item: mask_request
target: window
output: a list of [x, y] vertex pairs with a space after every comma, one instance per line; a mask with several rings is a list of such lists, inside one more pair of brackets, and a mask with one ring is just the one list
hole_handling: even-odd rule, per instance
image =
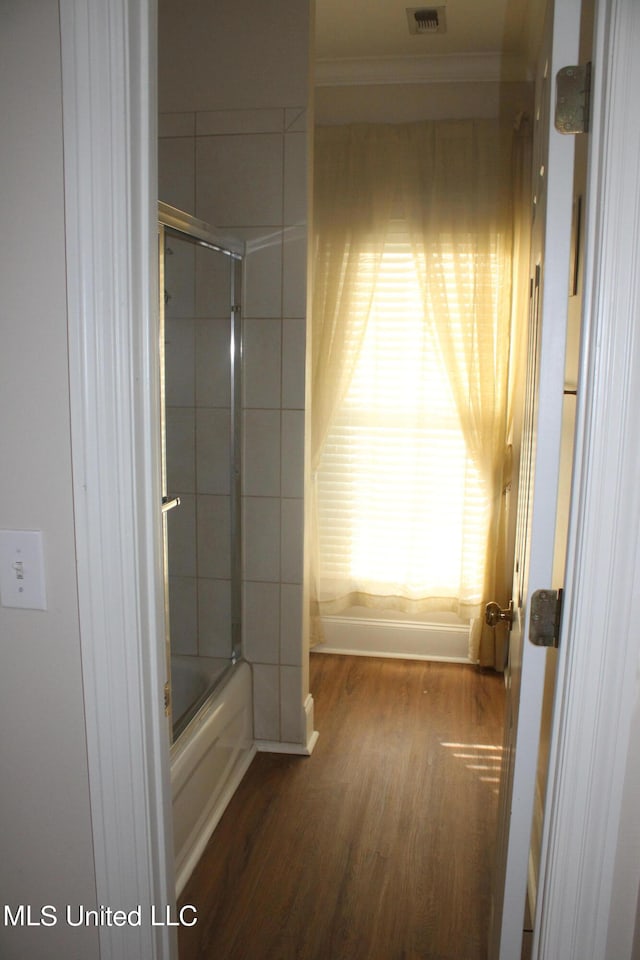
[[[477, 467], [469, 457], [457, 407], [430, 312], [427, 287], [420, 273], [425, 258], [416, 258], [403, 223], [395, 221], [385, 242], [365, 336], [348, 393], [336, 414], [325, 443], [317, 480], [321, 600], [349, 592], [352, 602], [396, 606], [402, 597], [405, 609], [418, 611], [428, 601], [429, 609], [458, 610], [458, 602], [475, 605], [481, 603], [485, 560], [488, 496]], [[473, 325], [464, 322], [465, 291], [472, 295], [479, 271], [470, 252], [464, 278], [465, 258], [459, 247], [441, 274], [445, 277], [449, 316], [456, 318], [450, 332], [464, 350], [464, 339], [472, 335]], [[363, 254], [363, 287], [371, 281]], [[492, 283], [491, 264], [486, 282]]]

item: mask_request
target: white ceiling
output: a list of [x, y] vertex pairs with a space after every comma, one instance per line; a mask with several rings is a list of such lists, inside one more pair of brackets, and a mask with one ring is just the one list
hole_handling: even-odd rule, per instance
[[[526, 74], [534, 61], [540, 35], [545, 0], [438, 0], [433, 4], [421, 4], [412, 0], [316, 0], [316, 58], [322, 64], [335, 61], [408, 59], [415, 60], [491, 57], [497, 62], [522, 64], [522, 76]], [[445, 6], [447, 29], [445, 34], [410, 35], [406, 11], [408, 6]]]

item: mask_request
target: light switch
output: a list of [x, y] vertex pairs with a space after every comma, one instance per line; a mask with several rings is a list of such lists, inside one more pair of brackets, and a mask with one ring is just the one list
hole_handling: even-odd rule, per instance
[[0, 603], [6, 607], [46, 610], [46, 596], [42, 531], [0, 530]]

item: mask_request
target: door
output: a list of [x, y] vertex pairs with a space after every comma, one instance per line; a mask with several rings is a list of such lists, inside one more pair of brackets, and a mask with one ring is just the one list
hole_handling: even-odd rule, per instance
[[490, 960], [520, 960], [531, 843], [531, 836], [547, 651], [529, 643], [530, 597], [534, 591], [552, 586], [560, 460], [571, 237], [574, 140], [554, 130], [555, 78], [560, 68], [577, 62], [581, 6], [580, 0], [550, 0], [536, 82], [533, 161], [532, 234], [527, 372], [521, 456], [513, 598], [514, 609], [507, 674], [507, 701], [499, 814], [500, 824], [496, 856], [489, 949]]

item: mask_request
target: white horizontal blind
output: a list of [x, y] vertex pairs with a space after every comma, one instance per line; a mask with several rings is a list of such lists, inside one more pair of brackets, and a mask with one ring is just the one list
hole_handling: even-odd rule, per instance
[[[477, 470], [469, 459], [459, 417], [428, 310], [412, 248], [402, 223], [396, 223], [385, 245], [365, 338], [351, 386], [329, 432], [317, 477], [321, 601], [351, 595], [352, 602], [383, 604], [415, 610], [428, 601], [429, 608], [456, 609], [480, 604], [486, 545], [487, 495]], [[462, 347], [473, 325], [463, 322], [467, 297], [473, 297], [478, 275], [470, 254], [465, 277], [459, 274], [466, 258], [457, 251], [446, 271], [448, 311], [455, 321], [451, 332]]]

